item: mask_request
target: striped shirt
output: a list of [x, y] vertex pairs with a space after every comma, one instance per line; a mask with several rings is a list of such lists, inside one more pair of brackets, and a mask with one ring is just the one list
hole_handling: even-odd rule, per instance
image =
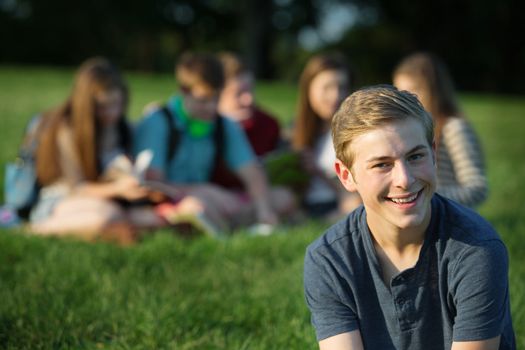
[[466, 120], [461, 118], [449, 118], [443, 128], [439, 148], [437, 152], [437, 192], [443, 196], [458, 202], [464, 205], [472, 207], [479, 205], [486, 199], [488, 192], [488, 186], [485, 172], [483, 154], [474, 130]]

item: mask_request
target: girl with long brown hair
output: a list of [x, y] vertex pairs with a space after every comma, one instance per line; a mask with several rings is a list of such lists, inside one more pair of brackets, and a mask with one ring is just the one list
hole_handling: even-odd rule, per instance
[[431, 113], [435, 126], [435, 142], [437, 149], [437, 192], [446, 197], [468, 206], [477, 206], [487, 198], [488, 186], [484, 166], [484, 157], [475, 131], [459, 108], [451, 76], [446, 66], [435, 54], [420, 52], [408, 56], [401, 61], [395, 69], [393, 75], [393, 83], [399, 90], [406, 90], [415, 94], [419, 99], [427, 111]]
[[148, 195], [148, 191], [140, 185], [137, 178], [128, 173], [110, 177], [110, 167], [114, 165], [116, 159], [128, 159], [131, 145], [131, 134], [125, 117], [128, 100], [128, 88], [118, 70], [105, 58], [93, 58], [84, 62], [77, 72], [71, 94], [63, 104], [54, 109], [42, 114], [38, 132], [38, 148], [36, 154], [36, 165], [38, 181], [41, 186], [38, 203], [32, 209], [30, 217], [32, 231], [41, 234], [70, 234], [91, 239], [99, 236], [114, 239], [122, 243], [128, 243], [134, 240], [134, 229], [138, 227], [161, 225], [160, 219], [149, 208], [126, 207], [121, 203], [145, 199]]
[[298, 102], [292, 138], [293, 148], [301, 153], [304, 167], [310, 176], [310, 182], [303, 199], [304, 205], [308, 214], [315, 217], [335, 218], [354, 209], [360, 202], [356, 195], [350, 194], [342, 188], [336, 176], [334, 168], [335, 157], [330, 130], [332, 117], [344, 99], [349, 94], [352, 81], [349, 67], [344, 57], [336, 52], [331, 54], [319, 54], [310, 58], [300, 76]]

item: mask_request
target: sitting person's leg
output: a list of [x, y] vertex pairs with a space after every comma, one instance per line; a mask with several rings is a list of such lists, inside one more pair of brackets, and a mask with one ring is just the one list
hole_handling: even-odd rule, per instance
[[[104, 231], [118, 224], [120, 228], [127, 225], [126, 217], [124, 212], [118, 204], [112, 201], [93, 197], [70, 196], [63, 199], [56, 204], [50, 216], [42, 220], [34, 222], [30, 225], [30, 230], [35, 233], [45, 235], [56, 235], [60, 236], [67, 235], [75, 236], [86, 239], [94, 239], [98, 237], [104, 238]], [[123, 229], [119, 229], [122, 235], [128, 235]], [[132, 237], [124, 237], [123, 240], [128, 240]], [[133, 235], [130, 228], [129, 235]]]
[[293, 192], [289, 189], [285, 187], [280, 186], [276, 186], [270, 188], [270, 201], [273, 208], [278, 215], [279, 215], [280, 219], [284, 219], [294, 217], [298, 210], [298, 205], [297, 200]]
[[131, 226], [138, 230], [149, 229], [155, 229], [160, 228], [166, 225], [166, 221], [162, 219], [162, 217], [158, 215], [152, 205], [144, 205], [142, 206], [131, 206], [125, 210], [127, 218]]
[[[183, 198], [175, 202], [166, 202], [161, 204], [156, 207], [156, 211], [164, 220], [170, 224], [175, 225], [186, 223], [201, 226], [197, 228], [205, 231], [210, 234], [216, 234], [228, 232], [231, 228], [226, 215], [219, 202], [223, 197], [218, 195], [214, 189], [208, 188], [208, 185], [200, 185], [191, 188]], [[222, 207], [228, 207], [227, 203]]]
[[[233, 191], [215, 185], [207, 184], [202, 185], [194, 186], [186, 192], [188, 194], [177, 203], [160, 204], [160, 210], [161, 214], [168, 222], [175, 223], [183, 222], [193, 216], [203, 215], [204, 219], [219, 232], [229, 232], [232, 230], [257, 224], [254, 203], [245, 192]], [[287, 189], [282, 187], [277, 187], [270, 190], [270, 204], [275, 212], [282, 217], [289, 217], [294, 214], [297, 208], [297, 204], [293, 193]]]
[[187, 196], [180, 204], [181, 210], [185, 206], [191, 211], [197, 202], [202, 212], [213, 222], [217, 223], [223, 232], [227, 232], [243, 224], [249, 224], [250, 220], [254, 217], [253, 213], [253, 209], [247, 196], [234, 191], [230, 191], [224, 188], [210, 184], [200, 184], [187, 191]]
[[[228, 222], [231, 229], [235, 229], [252, 225], [257, 224], [257, 220], [254, 201], [244, 192], [234, 191], [229, 190], [222, 187], [211, 185], [207, 185], [201, 187], [194, 192], [197, 196], [201, 196], [209, 209], [215, 211]], [[289, 218], [297, 213], [297, 202], [293, 193], [285, 187], [272, 187], [269, 192], [269, 198], [272, 209], [278, 214], [280, 218]]]

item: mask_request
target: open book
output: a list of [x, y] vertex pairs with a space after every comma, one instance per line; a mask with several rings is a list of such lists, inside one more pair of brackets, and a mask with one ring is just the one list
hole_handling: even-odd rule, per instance
[[149, 188], [154, 191], [160, 192], [171, 198], [180, 198], [183, 192], [163, 181], [151, 180], [146, 180], [145, 176], [153, 157], [153, 153], [149, 148], [140, 152], [133, 163], [126, 155], [122, 154], [115, 156], [107, 166], [103, 177], [109, 180], [113, 180], [119, 176], [133, 176], [144, 186]]
[[109, 180], [113, 180], [122, 176], [132, 176], [138, 179], [138, 181], [142, 183], [144, 179], [146, 170], [149, 168], [154, 153], [148, 149], [140, 152], [137, 156], [134, 163], [129, 157], [122, 153], [119, 153], [113, 156], [106, 166], [104, 171], [103, 178]]

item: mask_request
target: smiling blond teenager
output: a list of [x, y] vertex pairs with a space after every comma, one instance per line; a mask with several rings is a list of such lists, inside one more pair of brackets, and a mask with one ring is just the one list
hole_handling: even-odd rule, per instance
[[332, 134], [337, 157], [335, 168], [339, 179], [346, 190], [359, 193], [364, 204], [334, 226], [307, 248], [304, 269], [305, 295], [321, 349], [454, 349], [516, 349], [510, 311], [508, 280], [508, 258], [505, 246], [490, 224], [473, 211], [435, 193], [436, 185], [435, 149], [432, 119], [414, 95], [387, 85], [359, 89], [345, 100], [333, 119]]

